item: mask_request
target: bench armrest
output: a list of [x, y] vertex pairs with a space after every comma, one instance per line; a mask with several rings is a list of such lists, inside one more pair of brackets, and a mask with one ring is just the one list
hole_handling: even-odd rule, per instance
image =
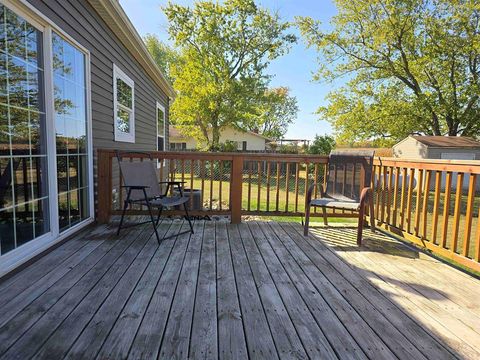
[[123, 185], [120, 187], [124, 188], [128, 188], [134, 190], [141, 190], [149, 188], [151, 186], [135, 185]]

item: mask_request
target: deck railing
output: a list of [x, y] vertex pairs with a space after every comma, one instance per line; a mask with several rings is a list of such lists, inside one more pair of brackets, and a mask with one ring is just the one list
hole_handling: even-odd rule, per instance
[[[374, 200], [375, 219], [378, 225], [434, 252], [480, 272], [480, 181], [476, 180], [480, 173], [480, 161], [420, 160], [409, 160], [390, 158], [375, 158], [372, 180], [375, 195]], [[151, 152], [152, 157], [158, 159], [158, 178], [186, 181], [185, 188], [196, 190], [189, 192], [191, 213], [196, 216], [215, 215], [230, 215], [232, 223], [240, 222], [242, 216], [302, 216], [305, 208], [305, 193], [312, 182], [323, 184], [329, 157], [312, 155], [181, 152]], [[125, 195], [120, 185], [121, 181], [113, 150], [98, 150], [97, 157], [98, 180], [97, 189], [97, 219], [101, 222], [107, 222], [111, 215], [119, 215]], [[350, 211], [327, 211], [329, 217], [355, 217]], [[140, 207], [128, 209], [129, 214], [146, 214], [146, 209]], [[143, 155], [133, 153], [129, 155], [131, 161], [143, 161]], [[179, 210], [169, 210], [167, 214], [181, 214]], [[320, 212], [314, 212], [311, 216], [322, 216]]]

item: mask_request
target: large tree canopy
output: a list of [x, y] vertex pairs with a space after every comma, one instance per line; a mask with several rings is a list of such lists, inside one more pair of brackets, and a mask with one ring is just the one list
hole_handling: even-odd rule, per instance
[[319, 116], [330, 121], [342, 140], [351, 141], [378, 138], [397, 140], [411, 133], [438, 135], [478, 135], [480, 131], [479, 111], [480, 33], [480, 2], [471, 0], [336, 0], [338, 11], [332, 22], [333, 31], [322, 31], [320, 22], [307, 17], [297, 19], [300, 29], [308, 44], [319, 51], [320, 67], [314, 78], [332, 80], [344, 76], [348, 80], [345, 86], [329, 94], [329, 105], [319, 108]]
[[289, 94], [289, 89], [285, 87], [280, 87], [276, 88], [267, 89], [262, 99], [258, 99], [258, 105], [257, 114], [251, 117], [251, 121], [247, 124], [247, 128], [252, 131], [256, 132], [274, 140], [277, 140], [283, 137], [287, 131], [290, 124], [292, 124], [296, 117], [298, 112], [297, 99]]
[[220, 131], [223, 127], [230, 126], [242, 129], [256, 114], [259, 99], [264, 96], [269, 80], [266, 69], [270, 61], [286, 53], [290, 44], [296, 41], [296, 37], [288, 32], [290, 24], [281, 20], [278, 15], [257, 6], [253, 0], [227, 0], [223, 2], [199, 1], [190, 7], [169, 3], [164, 9], [169, 22], [169, 33], [181, 55], [182, 61], [170, 67], [171, 77], [175, 79], [174, 87], [179, 94], [172, 106], [172, 117], [183, 132], [207, 142], [209, 149], [218, 148]]

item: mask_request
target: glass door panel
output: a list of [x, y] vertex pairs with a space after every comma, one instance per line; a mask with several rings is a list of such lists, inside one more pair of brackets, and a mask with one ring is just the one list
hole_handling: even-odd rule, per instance
[[49, 214], [49, 199], [47, 179], [47, 151], [45, 127], [45, 101], [43, 95], [44, 78], [42, 41], [44, 33], [0, 3], [0, 256], [50, 231]]
[[87, 131], [85, 70], [85, 55], [59, 35], [53, 32], [52, 39], [55, 119], [57, 163], [57, 178], [59, 226], [61, 232], [89, 217], [89, 201]]

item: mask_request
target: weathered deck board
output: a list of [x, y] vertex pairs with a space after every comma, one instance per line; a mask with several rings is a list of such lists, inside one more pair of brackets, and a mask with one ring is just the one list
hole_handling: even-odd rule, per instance
[[[232, 225], [221, 222], [196, 221], [194, 235], [185, 234], [164, 241], [158, 246], [149, 224], [126, 230], [118, 239], [114, 234], [115, 226], [94, 228], [82, 233], [0, 284], [0, 359], [155, 359], [255, 359], [259, 358], [422, 359], [480, 358], [480, 333], [478, 299], [480, 295], [480, 281], [426, 256], [382, 234], [366, 235], [365, 247], [355, 247], [355, 229], [314, 228], [309, 237], [303, 237], [300, 224], [261, 222]], [[173, 235], [186, 228], [185, 221], [165, 220], [159, 226], [160, 234]]]

